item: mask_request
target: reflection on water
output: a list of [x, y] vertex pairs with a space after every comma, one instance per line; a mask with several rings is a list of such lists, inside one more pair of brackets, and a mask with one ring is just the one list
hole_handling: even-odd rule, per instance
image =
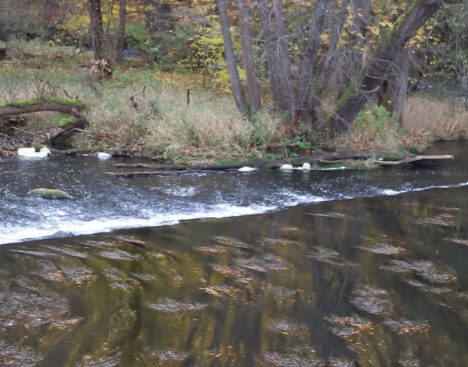
[[173, 226], [0, 246], [0, 366], [440, 366], [468, 366], [468, 215], [468, 187], [412, 193], [390, 197], [337, 201], [298, 207], [256, 216], [187, 222]]

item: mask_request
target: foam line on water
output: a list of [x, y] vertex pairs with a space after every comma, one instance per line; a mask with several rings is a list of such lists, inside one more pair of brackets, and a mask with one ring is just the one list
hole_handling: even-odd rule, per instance
[[228, 203], [223, 203], [215, 205], [207, 205], [199, 204], [188, 211], [180, 213], [168, 212], [155, 212], [154, 210], [142, 208], [141, 212], [145, 215], [141, 217], [111, 216], [102, 215], [98, 218], [90, 220], [71, 219], [58, 210], [57, 213], [52, 212], [46, 217], [51, 218], [37, 226], [30, 223], [20, 223], [16, 224], [8, 223], [0, 226], [0, 244], [4, 244], [35, 240], [51, 237], [57, 237], [85, 235], [123, 229], [172, 225], [188, 220], [233, 217], [266, 213], [283, 208], [304, 204], [309, 204], [335, 200], [352, 199], [362, 197], [394, 196], [410, 192], [418, 192], [436, 189], [446, 189], [468, 187], [468, 181], [457, 184], [447, 185], [433, 185], [422, 187], [413, 187], [402, 189], [380, 189], [369, 194], [349, 196], [339, 195], [324, 197], [287, 190], [281, 190], [273, 204], [255, 204], [244, 206]]
[[167, 225], [173, 225], [186, 220], [231, 217], [260, 214], [277, 209], [278, 207], [263, 205], [240, 206], [225, 204], [220, 204], [203, 209], [185, 213], [154, 213], [150, 216], [145, 218], [127, 217], [108, 217], [100, 218], [88, 221], [66, 219], [59, 221], [45, 223], [33, 229], [30, 225], [8, 226], [0, 229], [0, 244], [4, 244], [34, 240], [57, 236], [69, 236], [84, 235], [105, 232], [109, 232], [114, 230], [147, 227], [153, 227]]

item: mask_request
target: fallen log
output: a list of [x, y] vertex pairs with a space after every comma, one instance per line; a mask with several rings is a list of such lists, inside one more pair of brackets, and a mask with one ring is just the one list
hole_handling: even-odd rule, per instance
[[69, 117], [60, 120], [55, 126], [45, 130], [32, 132], [22, 129], [14, 128], [15, 131], [21, 131], [24, 135], [19, 135], [4, 137], [8, 142], [3, 148], [9, 150], [15, 150], [19, 147], [37, 142], [54, 146], [60, 143], [63, 138], [77, 130], [83, 128], [88, 124], [86, 119], [82, 116], [82, 112], [86, 109], [86, 105], [78, 100], [53, 97], [47, 98], [37, 98], [10, 102], [0, 103], [0, 127], [9, 117], [40, 112], [56, 112], [65, 114]]
[[86, 109], [86, 105], [77, 100], [51, 97], [46, 99], [40, 98], [12, 102], [0, 103], [0, 118], [38, 112], [57, 112], [71, 115], [77, 117], [81, 117], [80, 112]]
[[[211, 171], [225, 171], [238, 169], [247, 166], [262, 169], [278, 169], [282, 165], [287, 163], [297, 167], [305, 163], [311, 163], [313, 170], [326, 170], [328, 166], [342, 164], [344, 168], [355, 169], [366, 169], [375, 168], [381, 166], [398, 166], [420, 162], [440, 162], [454, 159], [453, 155], [400, 155], [379, 153], [379, 154], [372, 153], [352, 154], [361, 158], [357, 159], [341, 159], [346, 155], [342, 152], [331, 157], [336, 159], [330, 159], [329, 155], [316, 154], [299, 158], [278, 160], [274, 161], [253, 161], [223, 165], [208, 165], [204, 166], [200, 165], [191, 166], [163, 165], [160, 164], [156, 165], [144, 163], [124, 164], [115, 164], [120, 168], [137, 168], [154, 169], [154, 171], [107, 172], [105, 174], [117, 177], [140, 177], [163, 176], [171, 176], [192, 173]], [[405, 158], [398, 160], [394, 160], [401, 156]], [[325, 157], [326, 159], [317, 157]]]
[[130, 163], [132, 164], [124, 163], [119, 163], [115, 165], [115, 166], [119, 168], [146, 168], [158, 170], [176, 171], [183, 170], [187, 170], [188, 166], [176, 165], [169, 165], [159, 164], [159, 165], [143, 163]]
[[123, 177], [127, 178], [136, 177], [143, 177], [166, 176], [175, 176], [184, 174], [195, 173], [199, 172], [200, 171], [185, 170], [183, 171], [143, 171], [121, 172], [105, 172], [106, 175], [108, 175], [116, 177]]

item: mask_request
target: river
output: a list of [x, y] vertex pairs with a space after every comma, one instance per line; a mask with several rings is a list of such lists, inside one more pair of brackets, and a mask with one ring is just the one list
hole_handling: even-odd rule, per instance
[[[42, 161], [2, 160], [0, 178], [0, 276], [0, 366], [420, 366], [468, 366], [468, 163], [464, 157], [468, 149], [467, 143], [440, 144], [433, 152], [454, 153], [457, 160], [435, 167], [392, 168], [375, 171], [279, 171], [203, 173], [169, 177], [117, 178], [104, 174], [115, 169], [115, 160], [101, 161], [94, 158], [52, 158]], [[24, 196], [28, 190], [39, 187], [61, 188], [78, 198], [73, 201], [49, 201]]]

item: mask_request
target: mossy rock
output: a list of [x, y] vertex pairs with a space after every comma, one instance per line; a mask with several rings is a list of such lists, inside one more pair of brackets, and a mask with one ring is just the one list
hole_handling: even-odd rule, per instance
[[73, 196], [63, 191], [55, 189], [39, 188], [31, 190], [26, 194], [28, 196], [40, 198], [48, 200], [71, 200], [75, 199]]

